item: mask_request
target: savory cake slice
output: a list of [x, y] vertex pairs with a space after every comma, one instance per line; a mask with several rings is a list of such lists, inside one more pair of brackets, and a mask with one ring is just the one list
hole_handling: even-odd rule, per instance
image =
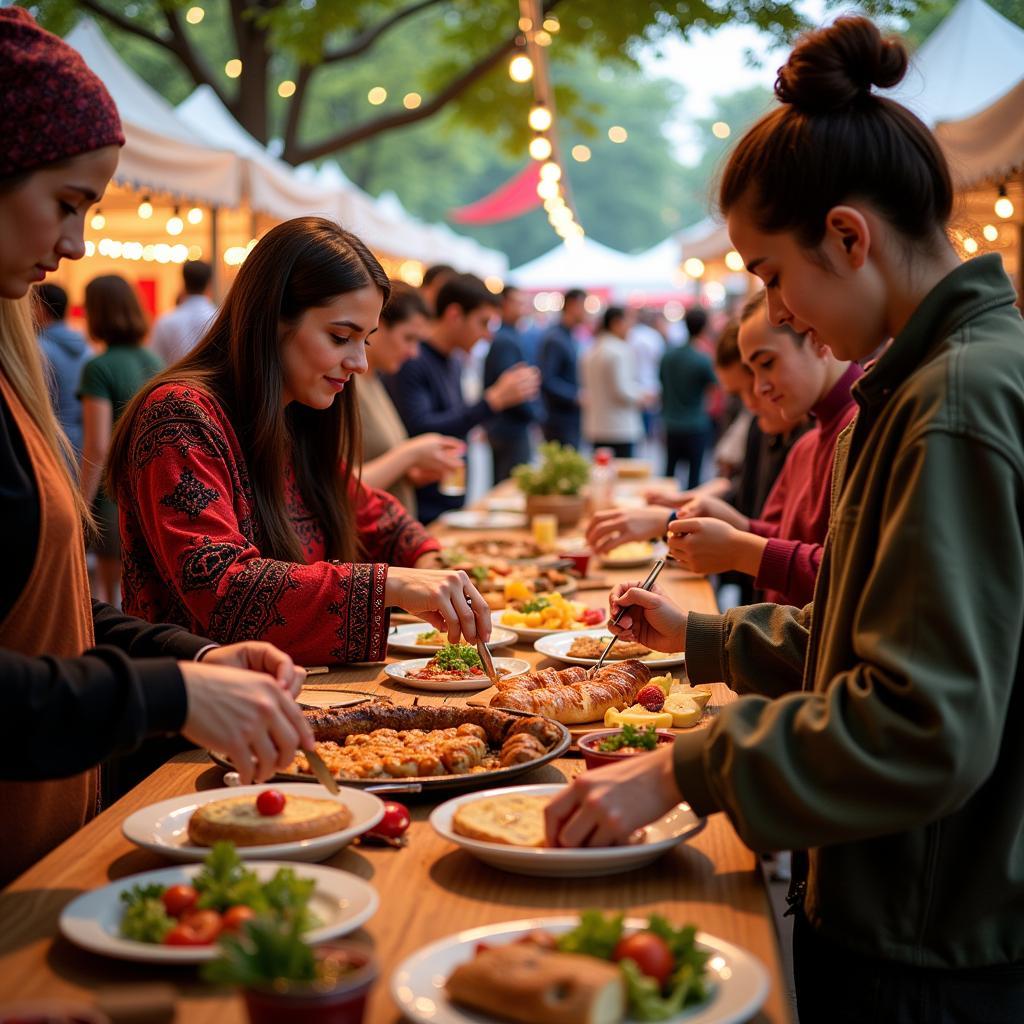
[[220, 840], [232, 841], [236, 846], [257, 846], [305, 840], [339, 831], [350, 826], [352, 816], [349, 808], [335, 800], [288, 795], [280, 813], [270, 816], [259, 813], [256, 796], [242, 796], [213, 801], [197, 808], [189, 819], [188, 836], [194, 845], [209, 846]]
[[524, 847], [544, 847], [545, 843], [544, 808], [550, 802], [548, 797], [520, 795], [505, 795], [475, 800], [464, 804], [455, 811], [451, 825], [455, 832], [468, 838], [506, 845]]

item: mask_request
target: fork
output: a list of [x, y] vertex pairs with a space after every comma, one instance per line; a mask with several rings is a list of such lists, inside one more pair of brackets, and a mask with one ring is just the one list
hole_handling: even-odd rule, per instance
[[[617, 635], [612, 634], [611, 638], [596, 664], [588, 670], [587, 678], [593, 678], [602, 667], [607, 656], [618, 639]], [[665, 559], [660, 559], [655, 562], [650, 573], [639, 589], [650, 591], [665, 563]], [[623, 606], [612, 621], [610, 625], [618, 625], [630, 606]]]

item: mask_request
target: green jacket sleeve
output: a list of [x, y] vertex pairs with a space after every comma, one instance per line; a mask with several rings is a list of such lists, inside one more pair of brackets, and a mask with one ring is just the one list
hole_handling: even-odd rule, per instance
[[878, 548], [854, 613], [849, 667], [815, 683], [814, 691], [791, 694], [773, 701], [749, 696], [724, 709], [708, 731], [678, 739], [675, 762], [680, 790], [700, 814], [724, 809], [746, 843], [755, 849], [808, 848], [900, 832], [938, 820], [962, 806], [992, 772], [1000, 748], [1024, 624], [1024, 543], [1018, 515], [1022, 492], [1020, 473], [995, 445], [935, 429], [910, 441], [896, 459], [881, 512]]

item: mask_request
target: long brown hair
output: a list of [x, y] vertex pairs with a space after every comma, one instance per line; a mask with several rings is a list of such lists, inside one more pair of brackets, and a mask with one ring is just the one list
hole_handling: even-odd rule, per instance
[[134, 289], [123, 277], [114, 274], [97, 276], [88, 283], [85, 290], [85, 306], [87, 329], [91, 337], [104, 343], [109, 347], [134, 347], [140, 345], [144, 339], [148, 329], [147, 321]]
[[293, 402], [282, 412], [283, 367], [281, 360], [281, 328], [293, 329], [307, 310], [328, 304], [341, 295], [374, 284], [387, 302], [391, 286], [382, 266], [360, 239], [327, 219], [306, 216], [285, 222], [270, 230], [249, 253], [217, 316], [198, 346], [184, 359], [155, 377], [132, 401], [115, 429], [108, 466], [109, 482], [114, 489], [127, 478], [131, 440], [138, 413], [149, 394], [165, 383], [191, 384], [212, 394], [225, 407], [241, 444], [251, 480], [255, 516], [264, 553], [272, 558], [302, 563], [302, 548], [289, 519], [285, 502], [283, 470], [290, 448], [299, 490], [309, 510], [323, 528], [327, 558], [353, 562], [361, 553], [349, 491], [353, 472], [359, 469], [361, 446], [357, 402], [348, 389], [327, 410], [316, 410]]
[[933, 135], [917, 117], [894, 100], [874, 94], [871, 86], [892, 87], [904, 77], [908, 55], [899, 39], [883, 37], [872, 21], [859, 17], [840, 17], [832, 26], [802, 36], [779, 73], [774, 89], [781, 105], [754, 125], [738, 143], [729, 158], [720, 183], [719, 204], [725, 214], [742, 200], [750, 201], [756, 225], [765, 233], [792, 231], [803, 246], [814, 250], [824, 237], [828, 210], [846, 201], [856, 199], [869, 202], [905, 239], [928, 247], [939, 241], [952, 210], [953, 190], [947, 163]]

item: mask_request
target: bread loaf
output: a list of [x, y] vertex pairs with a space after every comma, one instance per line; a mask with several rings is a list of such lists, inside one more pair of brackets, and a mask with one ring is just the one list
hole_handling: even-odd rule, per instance
[[557, 952], [528, 943], [513, 943], [479, 952], [474, 959], [455, 968], [446, 983], [447, 994], [452, 1001], [503, 1019], [532, 1024], [619, 1024], [625, 1015], [625, 991], [618, 966], [589, 956]]
[[640, 661], [631, 660], [602, 667], [593, 678], [580, 680], [575, 674], [576, 669], [563, 670], [556, 675], [574, 680], [539, 688], [511, 687], [503, 689], [491, 699], [491, 705], [550, 717], [564, 724], [574, 724], [602, 720], [606, 711], [612, 708], [621, 709], [632, 704], [637, 694], [650, 678], [650, 670]]
[[452, 827], [455, 832], [468, 838], [518, 847], [542, 847], [546, 845], [545, 838], [544, 809], [550, 801], [548, 797], [525, 795], [508, 794], [501, 796], [480, 798], [463, 804], [456, 810], [452, 820]]

